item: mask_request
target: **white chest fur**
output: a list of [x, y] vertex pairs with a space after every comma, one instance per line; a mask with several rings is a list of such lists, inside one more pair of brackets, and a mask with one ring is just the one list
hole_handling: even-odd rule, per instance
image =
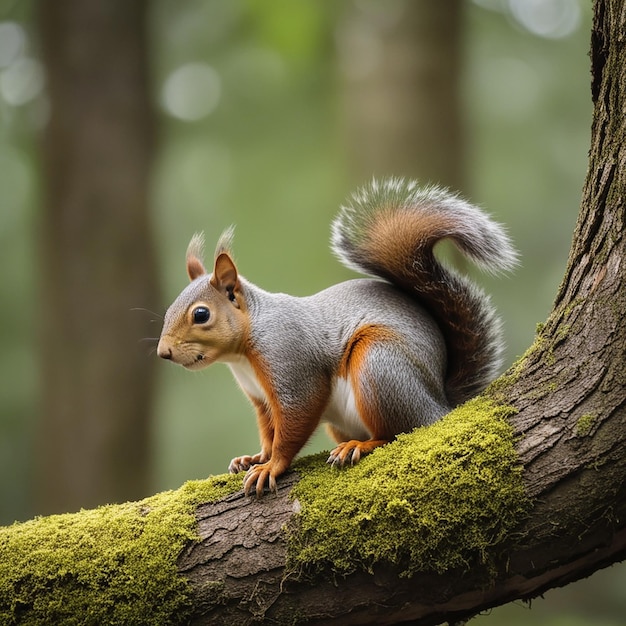
[[243, 390], [248, 396], [260, 401], [266, 401], [266, 395], [248, 359], [243, 357], [236, 361], [228, 364], [235, 378]]

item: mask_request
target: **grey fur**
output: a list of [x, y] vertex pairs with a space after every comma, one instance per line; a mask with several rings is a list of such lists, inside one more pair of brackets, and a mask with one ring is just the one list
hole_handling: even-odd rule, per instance
[[[494, 273], [512, 269], [518, 263], [518, 255], [503, 227], [478, 208], [446, 190], [435, 186], [420, 187], [415, 181], [392, 178], [380, 181], [375, 180], [352, 195], [350, 204], [343, 206], [332, 226], [331, 247], [345, 265], [360, 272], [384, 278], [424, 304], [437, 320], [446, 338], [449, 358], [446, 387], [450, 403], [457, 404], [479, 393], [495, 376], [500, 366], [503, 347], [501, 323], [486, 294], [468, 278], [441, 264], [432, 253], [435, 244], [445, 238], [451, 239], [462, 253], [484, 270]], [[398, 272], [390, 251], [381, 250], [378, 255], [367, 254], [369, 237], [381, 215], [419, 215], [432, 218], [432, 222], [443, 221], [448, 227], [434, 234], [416, 232], [413, 252], [409, 258], [401, 259], [402, 272]], [[393, 242], [389, 242], [389, 249], [393, 250]], [[477, 339], [467, 339], [477, 333]]]
[[[380, 411], [389, 421], [388, 437], [434, 421], [451, 409], [444, 388], [445, 364], [445, 344], [440, 331], [432, 317], [409, 297], [390, 284], [372, 279], [356, 279], [338, 284], [313, 295], [302, 298], [281, 294], [270, 294], [242, 279], [241, 288], [249, 308], [253, 348], [263, 356], [285, 414], [301, 412], [303, 406], [312, 406], [320, 388], [329, 387], [348, 344], [357, 331], [365, 325], [381, 326], [394, 331], [399, 340], [389, 345], [381, 343], [368, 357], [361, 384], [366, 388], [371, 401], [379, 404]], [[341, 418], [325, 410], [320, 419], [338, 425]], [[360, 438], [363, 428], [347, 432], [343, 424], [345, 434], [351, 438]], [[239, 378], [237, 368], [230, 364], [235, 376]]]

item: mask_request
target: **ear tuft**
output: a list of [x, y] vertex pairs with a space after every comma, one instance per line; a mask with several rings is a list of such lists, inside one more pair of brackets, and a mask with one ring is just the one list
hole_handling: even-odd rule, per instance
[[201, 232], [194, 234], [188, 246], [186, 256], [186, 265], [188, 275], [191, 281], [207, 273], [202, 260], [204, 249], [204, 234]]
[[215, 261], [223, 253], [228, 254], [232, 259], [232, 251], [235, 227], [232, 225], [224, 230], [219, 239], [216, 246], [214, 257]]

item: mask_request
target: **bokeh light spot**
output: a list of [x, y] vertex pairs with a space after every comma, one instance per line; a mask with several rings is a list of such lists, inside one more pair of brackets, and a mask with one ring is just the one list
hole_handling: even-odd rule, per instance
[[0, 67], [7, 67], [16, 60], [23, 51], [26, 41], [26, 37], [23, 28], [18, 24], [14, 22], [0, 22]]
[[44, 87], [44, 71], [40, 62], [34, 59], [26, 57], [21, 57], [14, 62], [0, 73], [0, 93], [5, 101], [12, 106], [19, 106], [27, 103], [36, 98], [42, 91]]
[[162, 92], [162, 103], [166, 111], [171, 115], [184, 121], [197, 121], [209, 115], [215, 110], [219, 103], [221, 95], [221, 80], [217, 72], [206, 63], [189, 63], [179, 67], [168, 76], [164, 84]]
[[509, 0], [509, 7], [512, 15], [517, 23], [533, 34], [546, 38], [557, 39], [569, 36], [579, 28], [582, 19], [581, 10], [578, 0]]

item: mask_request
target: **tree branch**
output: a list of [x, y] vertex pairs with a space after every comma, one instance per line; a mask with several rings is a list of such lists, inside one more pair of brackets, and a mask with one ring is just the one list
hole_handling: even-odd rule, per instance
[[[281, 483], [278, 496], [257, 501], [235, 494], [223, 502], [201, 506], [197, 511], [201, 541], [191, 544], [179, 560], [180, 571], [189, 578], [195, 591], [196, 624], [292, 623], [294, 615], [312, 624], [392, 624], [407, 621], [418, 624], [436, 624], [446, 621], [453, 622], [515, 599], [535, 597], [550, 588], [567, 584], [626, 556], [626, 489], [624, 480], [626, 465], [618, 443], [609, 437], [578, 433], [554, 436], [555, 428], [543, 426], [543, 436], [524, 437], [517, 442], [520, 456], [532, 457], [524, 469], [525, 484], [537, 499], [529, 516], [499, 545], [489, 568], [478, 561], [440, 573], [425, 571], [408, 578], [400, 576], [401, 567], [378, 562], [370, 572], [359, 570], [344, 577], [326, 571], [311, 582], [288, 574], [288, 534], [282, 529], [298, 527], [297, 507], [288, 497], [297, 479], [293, 474]], [[616, 412], [602, 427], [624, 431], [624, 413]], [[526, 424], [521, 412], [515, 420]], [[219, 580], [219, 593], [213, 593]]]

